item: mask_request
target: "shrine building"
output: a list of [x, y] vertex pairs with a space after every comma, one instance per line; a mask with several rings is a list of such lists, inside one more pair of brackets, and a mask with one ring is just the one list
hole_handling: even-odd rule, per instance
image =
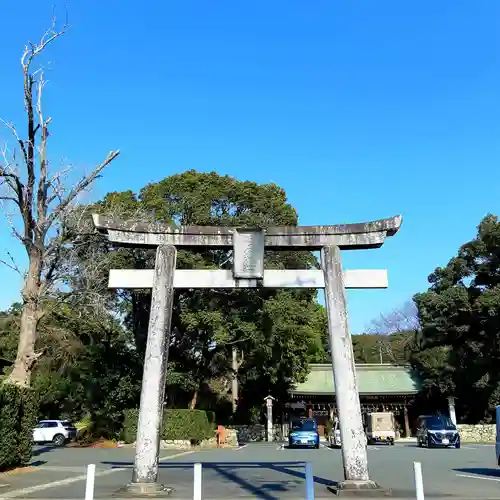
[[[380, 411], [390, 411], [394, 413], [400, 435], [406, 437], [411, 435], [411, 423], [408, 411], [415, 397], [421, 391], [421, 381], [409, 365], [377, 364], [356, 364], [356, 374], [361, 406], [362, 414]], [[331, 364], [312, 364], [310, 372], [305, 382], [298, 384], [294, 390], [290, 391], [290, 399], [287, 405], [289, 419], [305, 417], [315, 418], [320, 428], [320, 433], [324, 433], [324, 425], [329, 416], [333, 416], [336, 412], [334, 379]]]

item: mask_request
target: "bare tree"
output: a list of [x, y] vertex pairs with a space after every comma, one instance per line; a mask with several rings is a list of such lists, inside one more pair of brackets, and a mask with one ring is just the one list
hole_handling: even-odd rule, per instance
[[380, 339], [376, 343], [374, 348], [379, 356], [381, 364], [385, 358], [392, 363], [402, 362], [400, 358], [414, 343], [419, 327], [419, 322], [417, 310], [413, 301], [408, 301], [400, 307], [395, 309], [387, 314], [381, 314], [379, 318], [372, 321], [368, 328], [368, 333], [380, 335]]
[[368, 329], [369, 333], [383, 334], [416, 332], [419, 328], [419, 321], [416, 307], [413, 301], [408, 301], [400, 307], [395, 309], [387, 314], [381, 314], [379, 318], [372, 321]]
[[28, 260], [26, 273], [22, 273], [12, 256], [2, 262], [22, 274], [24, 280], [21, 292], [23, 306], [20, 321], [20, 334], [16, 359], [12, 371], [4, 382], [24, 386], [30, 386], [32, 371], [42, 352], [36, 352], [37, 327], [44, 314], [44, 299], [52, 289], [57, 278], [57, 272], [65, 242], [63, 236], [65, 221], [71, 213], [79, 195], [84, 192], [109, 164], [119, 155], [119, 151], [111, 151], [103, 162], [93, 168], [90, 173], [84, 175], [70, 188], [63, 184], [69, 169], [64, 167], [55, 172], [51, 172], [48, 155], [49, 126], [52, 118], [44, 115], [42, 103], [43, 91], [46, 83], [42, 67], [34, 67], [40, 55], [46, 48], [67, 31], [67, 24], [59, 30], [53, 17], [52, 25], [37, 43], [30, 42], [26, 45], [21, 58], [23, 82], [26, 136], [22, 137], [13, 123], [1, 120], [15, 138], [15, 146], [11, 152], [5, 147], [2, 152], [3, 161], [0, 165], [0, 199], [14, 236], [21, 242], [27, 252]]

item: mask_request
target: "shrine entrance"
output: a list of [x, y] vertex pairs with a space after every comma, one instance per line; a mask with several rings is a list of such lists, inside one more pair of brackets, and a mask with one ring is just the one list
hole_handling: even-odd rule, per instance
[[[379, 248], [388, 236], [393, 236], [399, 230], [402, 220], [400, 216], [366, 223], [323, 226], [248, 228], [199, 226], [175, 227], [158, 223], [149, 224], [112, 219], [99, 215], [93, 215], [94, 223], [97, 229], [107, 234], [109, 241], [117, 245], [157, 247], [155, 270], [110, 270], [109, 287], [136, 289], [152, 288], [152, 294], [137, 433], [137, 438], [131, 490], [151, 494], [164, 488], [158, 484], [159, 432], [162, 419], [172, 308], [175, 288], [241, 288], [258, 287], [281, 288], [324, 288], [337, 408], [343, 445], [342, 454], [345, 476], [340, 488], [376, 488], [369, 476], [361, 409], [357, 385], [352, 344], [348, 326], [345, 289], [350, 288], [388, 288], [387, 270], [342, 270], [340, 250]], [[176, 247], [201, 247], [233, 249], [233, 270], [176, 270]], [[321, 269], [291, 270], [264, 270], [264, 252], [266, 248], [277, 250], [321, 251]]]
[[[397, 425], [396, 431], [400, 437], [407, 437], [411, 436], [413, 405], [415, 398], [422, 388], [422, 381], [418, 373], [409, 365], [381, 364], [369, 364], [359, 363], [355, 365], [358, 392], [360, 399], [361, 410], [363, 417], [368, 413], [382, 411], [390, 411], [394, 413]], [[335, 386], [332, 373], [331, 364], [311, 364], [309, 375], [303, 383], [299, 383], [289, 394], [289, 400], [286, 405], [291, 415], [299, 414], [306, 416], [310, 413], [317, 421], [320, 428], [326, 425], [326, 420], [337, 413], [336, 407]]]

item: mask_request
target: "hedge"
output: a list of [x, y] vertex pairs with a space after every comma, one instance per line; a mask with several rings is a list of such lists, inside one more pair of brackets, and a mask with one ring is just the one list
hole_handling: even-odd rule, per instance
[[[189, 440], [194, 444], [198, 443], [215, 435], [214, 431], [215, 427], [215, 414], [211, 411], [209, 417], [204, 410], [177, 409], [165, 409], [164, 414], [163, 423], [161, 431], [161, 438], [164, 440]], [[122, 435], [123, 440], [127, 443], [131, 443], [136, 440], [138, 417], [138, 409], [130, 409], [125, 411]]]
[[38, 414], [38, 399], [35, 392], [29, 388], [25, 388], [9, 384], [0, 385], [0, 470], [4, 470], [25, 465], [30, 463], [32, 457], [33, 435], [33, 429], [36, 425]]

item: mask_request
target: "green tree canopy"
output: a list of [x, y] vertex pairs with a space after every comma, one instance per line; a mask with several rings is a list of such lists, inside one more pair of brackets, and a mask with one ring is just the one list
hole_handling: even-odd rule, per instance
[[[240, 361], [239, 375], [242, 401], [254, 405], [270, 392], [282, 395], [293, 384], [305, 378], [310, 360], [321, 359], [323, 347], [321, 341], [325, 324], [323, 308], [316, 303], [316, 290], [305, 289], [282, 291], [266, 289], [248, 290], [176, 290], [167, 379], [169, 405], [195, 405], [200, 394], [208, 385], [215, 387], [221, 379], [232, 377], [231, 352], [236, 347]], [[273, 225], [297, 225], [297, 212], [287, 201], [285, 191], [274, 183], [261, 185], [213, 173], [188, 171], [145, 186], [136, 196], [133, 192], [111, 193], [90, 209], [124, 218], [147, 218], [174, 225], [204, 225], [266, 227]], [[102, 272], [96, 279], [104, 289], [109, 268], [154, 268], [154, 250], [115, 248], [101, 236], [89, 233], [83, 237], [87, 246], [81, 245], [82, 251], [72, 277], [75, 287], [83, 278], [80, 270], [89, 268], [88, 260]], [[133, 335], [134, 347], [140, 359], [145, 349], [151, 292], [144, 291], [122, 291], [108, 299], [123, 316], [124, 324]], [[177, 267], [187, 269], [229, 269], [232, 265], [232, 250], [202, 248], [178, 251]], [[312, 253], [300, 251], [273, 252], [266, 250], [265, 263], [267, 268], [298, 269], [317, 267], [317, 262]]]
[[427, 389], [431, 393], [456, 396], [459, 415], [467, 421], [478, 422], [491, 419], [500, 397], [500, 373], [498, 369], [500, 358], [500, 224], [497, 217], [490, 214], [485, 217], [478, 226], [476, 238], [461, 246], [456, 256], [444, 267], [436, 269], [429, 277], [430, 286], [429, 291], [415, 295], [422, 330], [419, 340], [419, 351], [415, 353], [414, 362], [423, 374]]

